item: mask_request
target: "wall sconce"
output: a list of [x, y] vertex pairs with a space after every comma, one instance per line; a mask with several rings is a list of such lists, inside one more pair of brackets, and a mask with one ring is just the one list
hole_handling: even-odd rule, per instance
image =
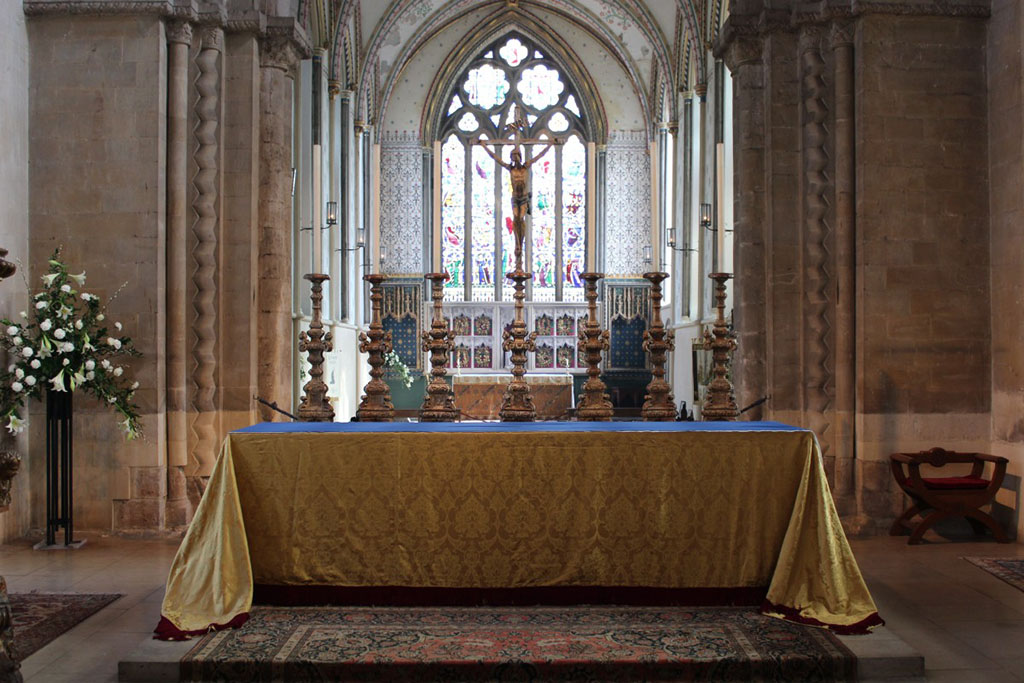
[[297, 179], [297, 169], [294, 167], [292, 167], [291, 172], [291, 196], [294, 200], [295, 195]]
[[642, 259], [644, 264], [649, 266], [652, 262], [652, 248], [649, 244], [643, 247], [642, 255]]
[[341, 248], [334, 250], [337, 251], [344, 252], [355, 251], [364, 247], [365, 245], [365, 232], [366, 232], [364, 228], [360, 228], [357, 232], [357, 238], [355, 246], [351, 248]]
[[335, 201], [328, 201], [326, 211], [326, 224], [328, 228], [337, 225], [337, 209], [338, 203]]
[[712, 226], [712, 205], [709, 203], [702, 203], [700, 206], [700, 224], [704, 229], [715, 230]]
[[676, 230], [674, 226], [668, 230], [667, 246], [675, 251], [693, 252], [698, 251], [685, 245], [681, 247], [676, 247]]
[[381, 244], [379, 251], [379, 258], [381, 266], [387, 261], [387, 249], [386, 245]]

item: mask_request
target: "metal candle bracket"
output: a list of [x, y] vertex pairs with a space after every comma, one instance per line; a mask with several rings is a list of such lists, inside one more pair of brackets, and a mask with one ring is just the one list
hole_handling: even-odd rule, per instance
[[323, 378], [324, 353], [333, 351], [331, 331], [325, 331], [322, 322], [322, 287], [324, 282], [330, 279], [328, 275], [320, 273], [309, 273], [303, 277], [311, 282], [312, 317], [308, 331], [301, 332], [299, 338], [299, 352], [308, 353], [310, 368], [310, 379], [303, 387], [303, 395], [296, 414], [300, 420], [312, 422], [333, 421], [335, 414], [327, 395], [328, 387]]
[[381, 422], [392, 421], [394, 417], [394, 407], [391, 400], [390, 389], [383, 379], [385, 360], [384, 355], [392, 350], [391, 334], [383, 329], [381, 319], [383, 295], [381, 285], [387, 278], [384, 274], [366, 274], [362, 278], [371, 285], [371, 298], [372, 316], [368, 331], [359, 335], [359, 352], [368, 354], [368, 362], [371, 368], [369, 373], [371, 378], [364, 388], [364, 394], [361, 398], [360, 404], [356, 412], [357, 420], [365, 422]]
[[433, 304], [433, 317], [430, 330], [422, 333], [422, 350], [430, 353], [431, 371], [431, 378], [426, 390], [426, 395], [419, 412], [420, 420], [426, 422], [450, 422], [458, 419], [459, 413], [455, 405], [453, 390], [446, 380], [446, 367], [450, 353], [454, 347], [455, 332], [450, 329], [443, 315], [443, 287], [450, 275], [446, 272], [425, 274], [425, 278], [431, 282], [431, 293]]
[[507, 387], [499, 413], [501, 421], [535, 421], [536, 411], [529, 385], [524, 378], [528, 358], [527, 353], [535, 351], [536, 332], [528, 332], [524, 316], [525, 283], [533, 276], [519, 268], [507, 275], [514, 283], [514, 295], [515, 317], [510, 329], [503, 331], [503, 349], [510, 352], [510, 361], [512, 365], [512, 379]]
[[609, 349], [609, 334], [607, 330], [602, 331], [597, 317], [597, 282], [603, 278], [603, 273], [588, 272], [581, 275], [585, 283], [585, 294], [588, 304], [588, 314], [587, 321], [578, 331], [579, 344], [585, 353], [588, 378], [584, 385], [576, 411], [577, 419], [583, 421], [608, 421], [613, 415], [613, 407], [606, 389], [606, 385], [600, 378], [601, 352]]
[[674, 341], [671, 335], [667, 333], [661, 317], [662, 283], [669, 275], [664, 272], [650, 272], [642, 274], [644, 278], [651, 282], [652, 319], [648, 330], [644, 332], [643, 348], [649, 355], [653, 380], [648, 385], [644, 403], [641, 410], [641, 416], [648, 421], [675, 421], [677, 414], [671, 387], [665, 379], [666, 353], [674, 349]]
[[739, 414], [733, 391], [733, 387], [728, 378], [731, 352], [738, 346], [725, 318], [726, 283], [733, 275], [729, 273], [711, 273], [708, 277], [715, 282], [715, 292], [717, 315], [711, 331], [704, 330], [704, 347], [713, 351], [713, 377], [708, 386], [708, 390], [702, 410], [702, 419], [709, 421], [735, 421]]

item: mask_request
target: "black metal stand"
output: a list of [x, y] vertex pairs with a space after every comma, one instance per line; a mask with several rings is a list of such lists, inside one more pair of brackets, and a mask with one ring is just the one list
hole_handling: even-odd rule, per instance
[[[48, 390], [46, 397], [46, 447], [47, 499], [46, 504], [47, 514], [45, 539], [36, 545], [36, 549], [79, 548], [85, 541], [74, 541], [73, 536], [73, 414], [72, 393]], [[56, 538], [58, 528], [63, 528], [63, 544], [57, 545]]]

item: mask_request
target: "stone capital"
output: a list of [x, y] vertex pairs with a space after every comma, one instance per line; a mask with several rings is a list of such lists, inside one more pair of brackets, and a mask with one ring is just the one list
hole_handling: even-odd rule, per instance
[[202, 25], [199, 30], [201, 49], [206, 50], [211, 49], [219, 52], [223, 52], [224, 42], [224, 31], [220, 26], [214, 25]]
[[798, 52], [801, 54], [811, 51], [820, 52], [823, 44], [826, 33], [826, 27], [819, 24], [807, 24], [800, 27], [798, 41]]
[[269, 36], [260, 39], [260, 67], [267, 69], [277, 69], [290, 74], [296, 69], [303, 56], [294, 42], [287, 38], [276, 36]]
[[181, 43], [179, 44], [191, 45], [193, 37], [193, 29], [192, 24], [186, 21], [175, 21], [166, 21], [165, 29], [167, 42], [170, 44]]
[[731, 40], [722, 53], [722, 58], [730, 71], [734, 72], [743, 67], [761, 64], [763, 59], [763, 41], [759, 36], [743, 35], [737, 35]]
[[851, 21], [837, 21], [832, 22], [830, 29], [830, 44], [833, 49], [852, 46], [854, 41], [855, 29], [855, 23]]

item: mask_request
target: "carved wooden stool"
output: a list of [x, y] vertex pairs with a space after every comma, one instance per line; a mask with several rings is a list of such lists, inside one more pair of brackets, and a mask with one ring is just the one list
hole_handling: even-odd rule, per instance
[[[989, 514], [982, 512], [979, 508], [991, 502], [1002, 484], [1008, 460], [1002, 457], [985, 454], [953, 452], [938, 448], [917, 453], [897, 453], [890, 456], [892, 473], [901, 489], [911, 497], [913, 503], [892, 525], [889, 535], [899, 535], [908, 529], [911, 533], [908, 544], [918, 544], [926, 530], [942, 519], [959, 516], [966, 517], [976, 533], [983, 534], [986, 527], [990, 529], [999, 543], [1008, 543], [1009, 539], [1005, 532]], [[922, 477], [920, 470], [922, 463], [941, 468], [950, 463], [970, 463], [973, 467], [967, 476]], [[995, 465], [991, 479], [984, 479], [982, 475], [986, 461]], [[923, 518], [915, 525], [910, 519], [919, 514]]]

